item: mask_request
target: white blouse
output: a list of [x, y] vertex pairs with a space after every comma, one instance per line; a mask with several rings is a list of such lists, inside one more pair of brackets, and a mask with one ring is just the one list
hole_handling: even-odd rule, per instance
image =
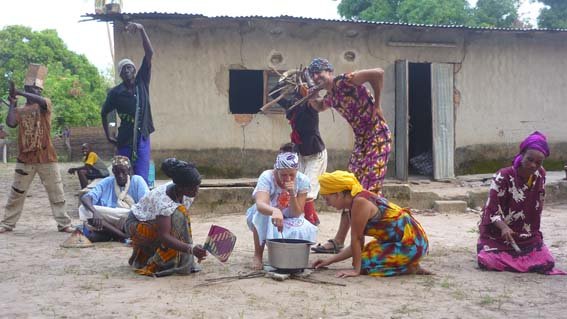
[[[148, 193], [136, 204], [132, 208], [132, 212], [139, 221], [150, 221], [155, 220], [157, 216], [171, 216], [181, 204], [174, 201], [166, 194], [167, 187], [173, 183], [169, 182], [154, 189]], [[194, 198], [183, 196], [183, 205], [187, 210], [192, 205]]]

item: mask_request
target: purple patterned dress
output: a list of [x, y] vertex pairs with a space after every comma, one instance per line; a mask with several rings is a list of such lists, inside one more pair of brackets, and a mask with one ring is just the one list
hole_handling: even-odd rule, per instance
[[[483, 269], [502, 271], [525, 272], [535, 272], [547, 274], [566, 274], [554, 268], [554, 258], [544, 243], [540, 227], [541, 215], [543, 207], [545, 192], [545, 171], [542, 167], [526, 181], [519, 177], [515, 168], [511, 166], [500, 170], [494, 175], [490, 188], [488, 200], [484, 208], [479, 227], [480, 235], [477, 246], [477, 258], [479, 266]], [[516, 253], [511, 243], [506, 242], [502, 237], [499, 228], [493, 223], [500, 220], [504, 222], [515, 233], [513, 237], [520, 251]]]
[[388, 160], [391, 149], [391, 133], [385, 119], [375, 112], [374, 106], [375, 102], [374, 98], [364, 85], [356, 85], [352, 83], [353, 73], [338, 75], [334, 80], [334, 89], [325, 96], [323, 102], [326, 107], [332, 107], [340, 113], [352, 127], [355, 138], [354, 146], [348, 168], [357, 178], [365, 189], [380, 195], [384, 178], [386, 174]]

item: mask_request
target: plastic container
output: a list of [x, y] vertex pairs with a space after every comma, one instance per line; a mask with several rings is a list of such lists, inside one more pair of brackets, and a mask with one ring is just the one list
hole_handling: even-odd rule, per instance
[[153, 189], [155, 185], [155, 164], [153, 160], [150, 160], [148, 176], [148, 187], [151, 189]]

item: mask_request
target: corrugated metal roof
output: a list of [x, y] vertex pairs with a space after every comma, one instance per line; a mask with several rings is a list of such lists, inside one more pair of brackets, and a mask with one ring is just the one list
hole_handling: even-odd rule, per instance
[[246, 16], [229, 16], [225, 15], [217, 16], [207, 16], [200, 14], [180, 13], [152, 12], [124, 13], [117, 14], [85, 14], [84, 17], [88, 17], [95, 20], [108, 21], [138, 19], [171, 19], [194, 18], [202, 18], [214, 20], [217, 19], [242, 20], [256, 19], [267, 20], [283, 20], [293, 22], [328, 22], [354, 24], [399, 26], [415, 28], [459, 29], [463, 30], [480, 31], [528, 32], [567, 32], [567, 29], [557, 29], [535, 28], [531, 29], [525, 28], [507, 28], [485, 27], [478, 27], [459, 25], [438, 25], [392, 22], [371, 21], [361, 20], [335, 19], [330, 19], [303, 17], [296, 17], [284, 15], [278, 16], [260, 16], [256, 15]]

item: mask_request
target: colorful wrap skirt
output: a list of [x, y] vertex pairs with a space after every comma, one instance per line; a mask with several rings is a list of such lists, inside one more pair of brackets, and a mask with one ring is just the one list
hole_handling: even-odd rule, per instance
[[[130, 213], [125, 223], [124, 227], [127, 234], [132, 239], [133, 252], [128, 263], [135, 268], [135, 272], [139, 274], [159, 277], [174, 274], [180, 274], [184, 275], [189, 274], [198, 270], [194, 261], [194, 256], [186, 252], [181, 252], [166, 246], [160, 240], [156, 221], [148, 221], [144, 222], [138, 221], [134, 215]], [[174, 237], [183, 242], [192, 245], [189, 217], [178, 208], [171, 216], [171, 233]]]

